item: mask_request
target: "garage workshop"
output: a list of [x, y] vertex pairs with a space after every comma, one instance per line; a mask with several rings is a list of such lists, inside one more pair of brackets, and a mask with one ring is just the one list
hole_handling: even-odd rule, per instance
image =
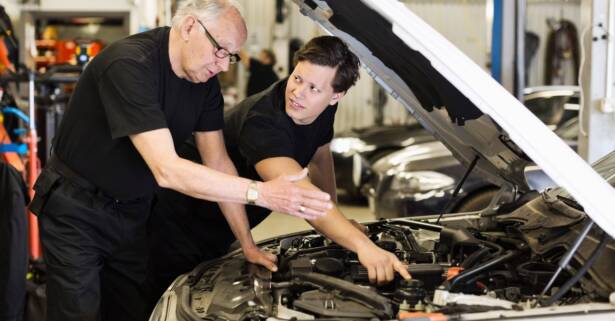
[[380, 321], [615, 320], [615, 1], [608, 0], [0, 0], [0, 321]]

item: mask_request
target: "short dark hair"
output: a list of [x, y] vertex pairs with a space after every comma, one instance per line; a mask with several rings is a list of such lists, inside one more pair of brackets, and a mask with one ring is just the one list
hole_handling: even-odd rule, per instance
[[262, 49], [262, 53], [264, 53], [270, 61], [270, 62], [271, 65], [275, 65], [277, 62], [276, 56], [274, 52], [272, 50], [268, 49]]
[[337, 68], [335, 76], [331, 84], [334, 92], [344, 92], [354, 85], [359, 77], [359, 72], [358, 70], [360, 61], [355, 54], [351, 52], [346, 44], [340, 38], [333, 36], [320, 36], [312, 39], [294, 54], [294, 64], [303, 61], [307, 61], [317, 65]]

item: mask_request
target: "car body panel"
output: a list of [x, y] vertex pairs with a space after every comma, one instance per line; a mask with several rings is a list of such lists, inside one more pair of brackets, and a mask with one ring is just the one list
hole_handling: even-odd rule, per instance
[[[435, 140], [436, 139], [418, 124], [411, 124], [407, 125], [375, 126], [338, 133], [331, 143], [331, 149], [335, 167], [336, 187], [343, 193], [354, 198], [361, 197], [360, 190], [361, 186], [368, 178], [370, 165], [378, 159], [389, 153], [411, 145]], [[354, 141], [357, 146], [351, 146]]]
[[[441, 213], [448, 207], [454, 210], [467, 197], [481, 191], [498, 188], [494, 184], [473, 173], [468, 176], [454, 203], [449, 203], [457, 183], [462, 177], [466, 170], [445, 146], [440, 141], [435, 141], [411, 146], [383, 157], [372, 165], [372, 180], [364, 185], [363, 192], [367, 197], [370, 210], [378, 218], [391, 218]], [[432, 172], [440, 174], [446, 178], [450, 178], [449, 184], [434, 184], [429, 188], [421, 188], [417, 190], [406, 190], [399, 188], [392, 188], [394, 180], [401, 175], [410, 174]]]

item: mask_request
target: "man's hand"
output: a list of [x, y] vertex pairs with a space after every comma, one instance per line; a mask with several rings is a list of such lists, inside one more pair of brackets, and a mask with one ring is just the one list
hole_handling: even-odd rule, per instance
[[383, 284], [393, 280], [395, 271], [397, 271], [404, 279], [409, 280], [411, 277], [407, 270], [407, 266], [400, 262], [395, 255], [378, 247], [374, 244], [370, 244], [370, 245], [360, 248], [357, 253], [359, 260], [368, 270], [368, 276], [371, 283]]
[[281, 176], [274, 179], [257, 185], [259, 196], [256, 202], [256, 205], [267, 208], [279, 212], [288, 214], [306, 219], [315, 219], [325, 215], [333, 206], [330, 200], [330, 195], [323, 192], [304, 188], [297, 186], [294, 182], [304, 179], [307, 174], [307, 169], [303, 169], [298, 175], [291, 175]]
[[274, 254], [264, 251], [253, 245], [242, 249], [244, 255], [247, 261], [251, 263], [257, 264], [263, 266], [272, 272], [276, 272], [278, 268], [276, 267], [277, 258]]

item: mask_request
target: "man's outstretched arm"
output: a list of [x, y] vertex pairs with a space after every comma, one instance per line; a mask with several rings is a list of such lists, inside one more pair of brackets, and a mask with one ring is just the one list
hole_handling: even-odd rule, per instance
[[[250, 180], [216, 171], [207, 167], [179, 157], [175, 151], [170, 131], [166, 128], [131, 135], [130, 139], [151, 170], [158, 184], [162, 187], [168, 188], [196, 198], [219, 202], [229, 202], [243, 204], [247, 203], [246, 196]], [[278, 178], [270, 182], [256, 184], [259, 194], [256, 205], [280, 212], [307, 218], [313, 218], [320, 215], [324, 215], [331, 206], [328, 194], [300, 187], [293, 182], [306, 175], [300, 170], [288, 176]], [[308, 207], [311, 211], [300, 211], [301, 206]]]
[[[395, 255], [382, 249], [377, 246], [361, 231], [353, 226], [353, 224], [344, 217], [337, 207], [334, 207], [325, 215], [309, 222], [314, 228], [338, 244], [358, 254], [360, 262], [368, 269], [369, 278], [372, 283], [383, 283], [393, 280], [395, 270], [404, 278], [410, 278], [405, 265], [400, 262]], [[266, 181], [295, 171], [302, 168], [295, 160], [287, 157], [275, 157], [262, 160], [256, 164], [256, 169], [260, 176]], [[308, 178], [304, 178], [296, 184], [315, 191], [319, 190]]]

